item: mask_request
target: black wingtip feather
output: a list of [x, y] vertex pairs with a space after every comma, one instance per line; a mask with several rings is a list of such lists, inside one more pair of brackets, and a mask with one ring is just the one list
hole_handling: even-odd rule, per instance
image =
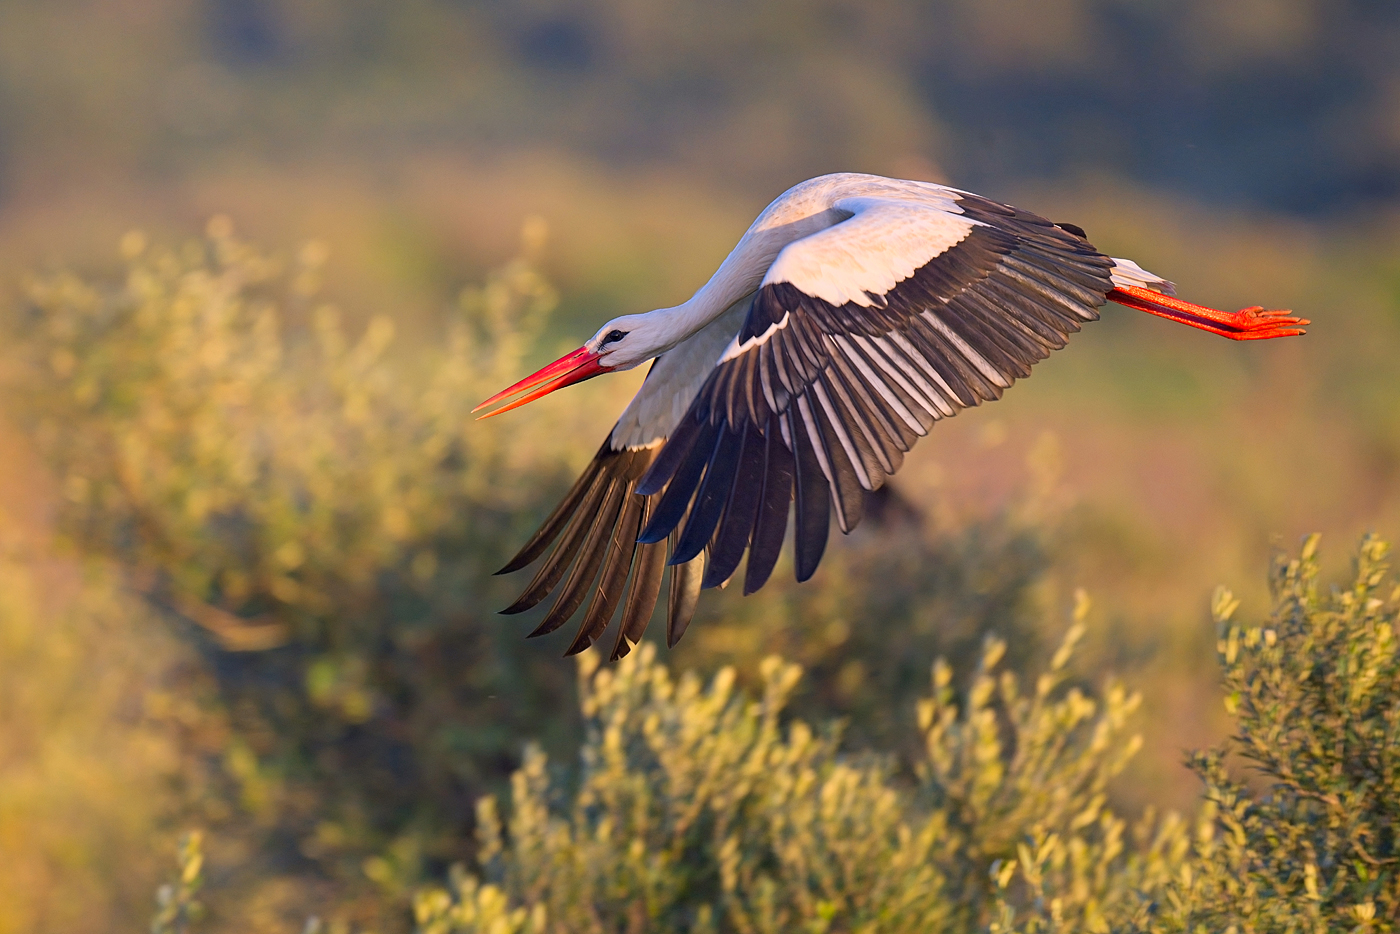
[[[844, 447], [837, 436], [825, 409], [815, 397], [815, 393], [809, 390], [807, 398], [834, 483], [831, 489], [834, 494], [838, 523], [843, 533], [850, 533], [859, 523], [863, 514], [864, 491]], [[845, 424], [851, 425], [848, 417]]]
[[[639, 643], [655, 610], [659, 597], [665, 568], [666, 546], [663, 542], [649, 545], [638, 545], [634, 558], [635, 569], [610, 659], [615, 661], [629, 653], [632, 645]], [[648, 499], [644, 511], [643, 522], [647, 513], [654, 505], [654, 500]]]
[[[680, 463], [661, 497], [654, 513], [637, 540], [644, 544], [654, 544], [668, 537], [672, 531], [685, 515], [709, 459], [718, 443], [716, 428], [707, 419], [700, 424], [699, 431], [688, 451], [690, 455]], [[669, 445], [663, 448], [660, 456], [664, 457], [669, 449]], [[650, 470], [644, 480], [651, 476]]]
[[597, 577], [608, 551], [606, 544], [612, 537], [622, 505], [626, 484], [619, 479], [611, 481], [607, 494], [595, 518], [582, 548], [582, 552], [564, 584], [554, 605], [539, 625], [530, 635], [535, 636], [547, 634], [562, 626], [582, 604]]
[[512, 615], [527, 611], [540, 603], [554, 589], [573, 561], [591, 528], [592, 514], [611, 485], [610, 481], [600, 473], [575, 512], [564, 535], [515, 602], [499, 612], [505, 615]]
[[794, 467], [792, 454], [782, 440], [778, 416], [770, 416], [766, 436], [763, 488], [746, 567], [744, 589], [745, 596], [755, 592], [767, 582], [777, 562], [786, 533], [788, 518], [793, 496], [793, 477]]
[[684, 564], [698, 555], [708, 544], [732, 491], [732, 485], [744, 436], [739, 431], [722, 425], [720, 435], [706, 469], [704, 478], [669, 563], [673, 565]]
[[620, 517], [614, 528], [600, 579], [573, 641], [565, 653], [566, 657], [582, 651], [590, 646], [607, 628], [621, 599], [632, 566], [637, 545], [635, 541], [643, 510], [644, 499], [632, 493], [630, 486], [625, 493]]
[[529, 565], [544, 552], [573, 517], [579, 504], [591, 490], [601, 471], [601, 466], [607, 451], [606, 446], [590, 463], [565, 496], [516, 555], [494, 575], [502, 575], [510, 573]]
[[745, 429], [723, 516], [712, 540], [711, 551], [702, 584], [702, 589], [718, 586], [728, 580], [740, 564], [753, 532], [762, 493], [766, 444], [763, 436], [756, 426], [749, 424]]
[[697, 556], [688, 563], [671, 566], [670, 589], [667, 619], [667, 647], [674, 647], [683, 635], [693, 618], [698, 601], [704, 556]]
[[638, 484], [637, 492], [644, 496], [651, 496], [661, 491], [684, 464], [688, 463], [688, 456], [697, 442], [702, 440], [710, 426], [708, 418], [699, 418], [693, 413], [688, 413], [665, 443]]
[[805, 430], [795, 424], [789, 415], [789, 430], [795, 449], [796, 527], [795, 531], [796, 577], [798, 582], [806, 581], [814, 574], [824, 552], [829, 532], [830, 489]]

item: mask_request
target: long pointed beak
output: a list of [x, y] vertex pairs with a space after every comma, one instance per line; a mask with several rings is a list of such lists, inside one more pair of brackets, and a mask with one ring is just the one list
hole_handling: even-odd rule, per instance
[[478, 420], [495, 416], [533, 401], [559, 389], [584, 381], [611, 369], [598, 363], [600, 354], [590, 351], [585, 347], [581, 347], [486, 400], [473, 409], [474, 413], [520, 393], [525, 394], [495, 410], [479, 416]]

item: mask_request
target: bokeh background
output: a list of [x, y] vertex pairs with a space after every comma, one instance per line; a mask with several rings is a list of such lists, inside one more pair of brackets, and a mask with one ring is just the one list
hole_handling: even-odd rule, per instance
[[1291, 307], [1315, 322], [1306, 339], [1238, 345], [1115, 307], [1000, 401], [940, 425], [908, 460], [878, 518], [834, 545], [811, 584], [776, 583], [754, 598], [707, 591], [695, 625], [667, 662], [708, 673], [727, 663], [752, 680], [763, 655], [778, 651], [810, 672], [795, 706], [810, 720], [844, 718], [848, 748], [900, 754], [936, 654], [963, 666], [989, 631], [1009, 639], [1012, 664], [1034, 667], [1065, 629], [1077, 587], [1095, 601], [1077, 675], [1090, 688], [1118, 676], [1143, 693], [1144, 749], [1116, 791], [1121, 807], [1191, 807], [1198, 789], [1181, 756], [1224, 730], [1208, 602], [1220, 582], [1262, 610], [1270, 553], [1319, 530], [1340, 565], [1362, 532], [1400, 533], [1400, 7], [1380, 0], [904, 0], [746, 3], [613, 0], [9, 0], [0, 6], [0, 545], [0, 931], [112, 931], [143, 925], [181, 830], [208, 831], [211, 930], [287, 931], [315, 913], [334, 930], [404, 930], [406, 894], [471, 854], [472, 801], [500, 787], [531, 739], [566, 763], [578, 732], [568, 632], [525, 644], [531, 620], [493, 615], [523, 582], [490, 578], [592, 453], [639, 377], [599, 379], [497, 421], [471, 423], [470, 405], [578, 342], [609, 316], [677, 303], [702, 283], [756, 213], [791, 183], [827, 171], [863, 171], [948, 182], [1082, 226], [1104, 252], [1134, 257], [1199, 303]]

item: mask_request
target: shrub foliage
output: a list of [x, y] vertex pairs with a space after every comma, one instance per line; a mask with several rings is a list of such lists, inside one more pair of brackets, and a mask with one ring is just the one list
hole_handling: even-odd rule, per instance
[[1124, 727], [1137, 699], [1112, 686], [1097, 701], [1065, 683], [1065, 666], [1083, 623], [1077, 623], [1047, 671], [1026, 691], [1014, 675], [996, 670], [1006, 646], [990, 639], [969, 690], [957, 699], [948, 667], [935, 666], [932, 695], [918, 707], [927, 753], [910, 783], [887, 758], [840, 756], [835, 727], [816, 730], [800, 720], [784, 721], [784, 705], [799, 676], [798, 668], [772, 657], [764, 663], [764, 694], [754, 701], [735, 691], [733, 672], [725, 669], [705, 687], [692, 675], [673, 680], [648, 649], [613, 669], [583, 668], [581, 682], [587, 733], [576, 787], [551, 780], [542, 754], [533, 752], [513, 780], [509, 817], [503, 822], [491, 797], [479, 805], [481, 875], [459, 874], [454, 889], [421, 893], [415, 909], [424, 932], [597, 930], [890, 931], [974, 930], [994, 916], [996, 906], [1036, 901], [1047, 884], [1065, 887], [1056, 912], [1091, 925], [1131, 895], [1143, 868], [1122, 847], [1123, 823], [1105, 808], [1106, 784], [1137, 746]]
[[383, 316], [354, 327], [318, 292], [325, 249], [312, 243], [290, 258], [266, 253], [237, 238], [225, 219], [214, 219], [205, 238], [172, 248], [150, 245], [137, 233], [123, 240], [127, 271], [120, 281], [61, 272], [31, 281], [17, 353], [26, 366], [18, 387], [32, 428], [65, 496], [59, 527], [79, 555], [117, 562], [140, 593], [203, 651], [220, 702], [211, 712], [226, 740], [208, 761], [226, 818], [219, 834], [248, 834], [281, 864], [330, 876], [371, 894], [405, 893], [427, 863], [467, 857], [472, 801], [516, 762], [518, 735], [541, 735], [539, 711], [558, 708], [557, 732], [569, 732], [570, 671], [549, 653], [527, 651], [515, 631], [496, 624], [480, 589], [538, 492], [556, 479], [529, 445], [504, 446], [469, 428], [471, 403], [515, 374], [555, 301], [530, 261], [541, 233], [527, 228], [524, 255], [465, 293], [438, 346], [417, 355], [411, 375], [393, 357], [394, 324]]
[[[1318, 583], [1317, 539], [1312, 537], [1295, 560], [1279, 560], [1272, 576], [1275, 610], [1267, 622], [1252, 625], [1235, 622], [1236, 602], [1225, 590], [1217, 594], [1214, 611], [1223, 631], [1219, 648], [1229, 709], [1239, 725], [1232, 745], [1194, 755], [1191, 766], [1203, 777], [1215, 833], [1197, 847], [1199, 871], [1172, 891], [1173, 910], [1183, 923], [1255, 931], [1395, 930], [1400, 923], [1400, 855], [1396, 835], [1400, 811], [1400, 656], [1396, 640], [1400, 611], [1400, 589], [1388, 573], [1388, 545], [1371, 536], [1360, 545], [1354, 581], [1346, 588], [1325, 589]], [[1232, 752], [1253, 766], [1250, 782], [1226, 765]]]
[[[705, 688], [690, 674], [674, 681], [646, 650], [613, 669], [580, 671], [588, 735], [574, 783], [550, 775], [543, 755], [533, 751], [513, 781], [509, 816], [503, 820], [492, 797], [480, 802], [478, 872], [455, 871], [451, 886], [420, 892], [414, 909], [421, 934], [571, 931], [1264, 931], [1394, 930], [1400, 906], [1395, 831], [1400, 795], [1396, 727], [1400, 715], [1399, 588], [1389, 579], [1384, 543], [1363, 541], [1352, 586], [1322, 592], [1313, 538], [1295, 560], [1280, 560], [1273, 573], [1274, 609], [1266, 621], [1249, 626], [1236, 621], [1237, 602], [1223, 589], [1214, 600], [1228, 705], [1238, 724], [1232, 743], [1191, 757], [1206, 787], [1195, 821], [1146, 815], [1131, 826], [1107, 806], [1106, 786], [1138, 745], [1124, 725], [1137, 700], [1112, 683], [1095, 699], [1065, 681], [1065, 665], [1083, 629], [1079, 621], [1029, 691], [1014, 675], [995, 669], [1005, 646], [990, 639], [969, 689], [957, 696], [948, 667], [935, 665], [932, 694], [918, 708], [926, 753], [907, 782], [888, 760], [840, 756], [832, 726], [820, 731], [784, 715], [784, 703], [800, 672], [775, 658], [765, 663], [765, 690], [758, 700], [736, 693], [731, 672], [722, 672]], [[1253, 774], [1229, 767], [1234, 752]]]

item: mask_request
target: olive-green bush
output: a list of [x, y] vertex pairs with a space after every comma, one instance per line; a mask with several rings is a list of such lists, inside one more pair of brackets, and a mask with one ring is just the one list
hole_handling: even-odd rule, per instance
[[[1212, 834], [1197, 841], [1192, 876], [1182, 876], [1169, 891], [1162, 929], [1265, 931], [1391, 931], [1400, 926], [1400, 693], [1400, 588], [1388, 568], [1389, 545], [1370, 536], [1359, 547], [1354, 580], [1344, 587], [1325, 587], [1319, 582], [1316, 535], [1305, 543], [1298, 559], [1277, 561], [1272, 578], [1275, 607], [1269, 619], [1252, 624], [1235, 621], [1236, 603], [1227, 591], [1218, 592], [1213, 609], [1223, 631], [1219, 647], [1227, 706], [1239, 727], [1231, 744], [1194, 755], [1191, 765], [1203, 779]], [[1232, 757], [1244, 760], [1248, 768], [1230, 768]]]
[[237, 828], [257, 839], [267, 857], [375, 892], [406, 890], [426, 862], [467, 857], [472, 801], [517, 762], [518, 735], [569, 734], [572, 677], [553, 653], [526, 650], [516, 629], [498, 624], [480, 587], [523, 528], [534, 498], [564, 480], [561, 470], [528, 444], [504, 446], [469, 428], [472, 402], [515, 375], [555, 299], [528, 259], [541, 234], [528, 227], [524, 256], [465, 293], [439, 344], [415, 354], [411, 365], [391, 358], [394, 325], [380, 316], [353, 330], [317, 293], [325, 250], [313, 242], [291, 258], [265, 254], [234, 236], [226, 219], [214, 220], [205, 239], [170, 248], [148, 245], [139, 233], [124, 238], [126, 273], [120, 278], [57, 273], [29, 283], [14, 352], [24, 366], [14, 392], [64, 497], [58, 528], [78, 557], [116, 563], [139, 592], [204, 653], [225, 741], [207, 756], [215, 805], [201, 810], [223, 836]]
[[1006, 644], [991, 638], [967, 693], [956, 696], [948, 666], [934, 666], [932, 694], [917, 706], [924, 751], [913, 783], [903, 781], [890, 757], [840, 755], [835, 726], [818, 729], [786, 716], [785, 702], [800, 676], [798, 668], [773, 657], [764, 663], [765, 689], [757, 701], [734, 690], [733, 671], [722, 671], [705, 687], [691, 674], [674, 681], [648, 648], [613, 669], [583, 665], [581, 679], [587, 734], [576, 783], [551, 781], [543, 754], [533, 752], [513, 779], [509, 816], [503, 822], [492, 797], [479, 804], [479, 874], [458, 873], [453, 889], [420, 893], [415, 910], [424, 934], [472, 931], [924, 931], [981, 929], [1004, 906], [1034, 902], [1054, 888], [1059, 917], [1072, 927], [1093, 929], [1150, 881], [1169, 874], [1175, 823], [1144, 853], [1125, 845], [1126, 825], [1106, 807], [1106, 786], [1139, 744], [1124, 726], [1138, 700], [1112, 684], [1098, 700], [1065, 683], [1065, 666], [1084, 626], [1077, 621], [1047, 670], [1028, 688], [998, 666]]
[[[1030, 690], [996, 666], [1005, 646], [991, 639], [968, 691], [955, 697], [949, 668], [935, 665], [932, 694], [917, 710], [925, 747], [914, 784], [900, 782], [887, 759], [840, 756], [833, 729], [784, 718], [784, 703], [800, 672], [776, 658], [765, 663], [766, 689], [757, 701], [734, 691], [732, 672], [722, 672], [705, 687], [690, 674], [674, 681], [647, 649], [613, 669], [581, 668], [587, 734], [576, 781], [551, 779], [543, 755], [534, 751], [514, 779], [507, 818], [489, 797], [480, 806], [478, 872], [455, 870], [451, 886], [421, 891], [414, 907], [421, 934], [641, 931], [1373, 931], [1393, 931], [1400, 908], [1396, 819], [1400, 801], [1400, 650], [1400, 588], [1388, 575], [1385, 544], [1369, 538], [1360, 547], [1354, 584], [1325, 594], [1319, 587], [1315, 537], [1295, 560], [1280, 560], [1273, 575], [1275, 608], [1257, 625], [1236, 622], [1237, 602], [1222, 589], [1215, 601], [1228, 706], [1238, 725], [1232, 744], [1195, 755], [1191, 764], [1205, 783], [1205, 800], [1194, 822], [1148, 814], [1131, 826], [1107, 807], [1104, 789], [1138, 745], [1124, 727], [1137, 699], [1112, 684], [1096, 699], [1065, 683], [1064, 667], [1083, 626], [1078, 622]], [[1231, 751], [1240, 753], [1252, 774], [1226, 764]]]

